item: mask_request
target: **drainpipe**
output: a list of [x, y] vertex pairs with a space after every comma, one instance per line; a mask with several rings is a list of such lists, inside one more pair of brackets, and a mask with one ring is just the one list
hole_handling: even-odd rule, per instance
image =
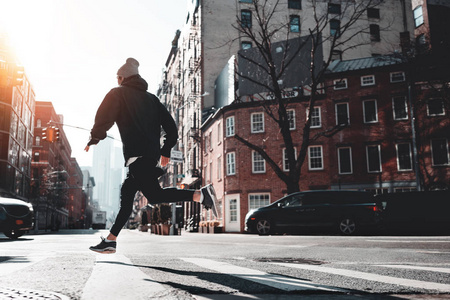
[[412, 85], [412, 80], [408, 78], [408, 103], [410, 115], [411, 124], [412, 136], [412, 144], [413, 152], [414, 166], [416, 181], [416, 186], [418, 191], [422, 191], [423, 189], [421, 184], [419, 164], [417, 147], [416, 136], [415, 124], [414, 109], [412, 98], [413, 98]]

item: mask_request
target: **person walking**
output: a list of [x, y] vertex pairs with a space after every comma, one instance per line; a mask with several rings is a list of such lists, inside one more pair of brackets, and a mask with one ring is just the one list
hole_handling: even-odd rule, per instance
[[[170, 151], [177, 142], [178, 138], [178, 130], [174, 120], [168, 111], [155, 95], [147, 92], [148, 84], [138, 73], [139, 62], [133, 58], [128, 58], [124, 65], [120, 67], [117, 73], [118, 87], [112, 89], [105, 97], [97, 111], [94, 125], [91, 131], [91, 137], [85, 149], [87, 153], [91, 147], [107, 137], [107, 131], [116, 123], [118, 127], [123, 145], [123, 152], [128, 173], [121, 187], [121, 193], [120, 210], [108, 235], [97, 246], [90, 246], [90, 250], [101, 253], [115, 253], [117, 244], [116, 239], [131, 214], [134, 198], [137, 191], [141, 191], [150, 204], [170, 203], [184, 201], [192, 201], [201, 203], [206, 209], [210, 209], [217, 218], [216, 197], [214, 189], [211, 184], [203, 187], [199, 190], [188, 190], [173, 188], [161, 188], [157, 178], [163, 174], [162, 169], [157, 166], [159, 160], [162, 167], [166, 166], [170, 161]], [[161, 127], [165, 133], [162, 148], [160, 143]]]

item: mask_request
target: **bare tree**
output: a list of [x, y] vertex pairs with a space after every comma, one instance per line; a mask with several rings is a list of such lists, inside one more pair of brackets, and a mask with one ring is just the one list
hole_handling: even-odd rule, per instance
[[[274, 171], [279, 178], [286, 184], [288, 193], [299, 191], [300, 187], [301, 169], [307, 156], [308, 146], [313, 142], [323, 137], [329, 137], [341, 130], [346, 126], [338, 125], [311, 136], [311, 117], [316, 101], [327, 87], [323, 86], [325, 75], [336, 49], [342, 53], [369, 43], [374, 37], [368, 34], [370, 28], [367, 22], [360, 22], [367, 13], [368, 9], [373, 9], [380, 5], [384, 0], [338, 1], [335, 7], [328, 6], [328, 2], [316, 0], [308, 0], [312, 14], [308, 23], [307, 33], [300, 38], [300, 33], [292, 33], [289, 27], [297, 25], [290, 20], [280, 20], [278, 12], [287, 10], [286, 5], [279, 0], [253, 0], [251, 26], [247, 17], [237, 16], [237, 24], [233, 26], [239, 31], [241, 37], [251, 41], [253, 46], [252, 50], [257, 52], [257, 57], [247, 54], [251, 51], [240, 51], [238, 56], [240, 61], [244, 61], [248, 64], [253, 65], [259, 74], [237, 70], [240, 79], [259, 86], [263, 90], [272, 95], [270, 101], [259, 101], [267, 114], [279, 127], [286, 149], [286, 154], [290, 170], [287, 174], [267, 152], [261, 144], [251, 143], [239, 135], [235, 135], [236, 139], [261, 155]], [[295, 63], [297, 55], [307, 52], [307, 58], [303, 65], [309, 77], [302, 83], [309, 86], [310, 91], [303, 101], [308, 101], [308, 114], [300, 136], [289, 130], [289, 119], [287, 108], [292, 103], [292, 99], [283, 97], [284, 87], [280, 79], [285, 78], [287, 70]], [[274, 56], [274, 44], [282, 40], [284, 44], [282, 55]], [[297, 157], [293, 141], [301, 145]], [[299, 43], [293, 43], [294, 38], [299, 38]]]

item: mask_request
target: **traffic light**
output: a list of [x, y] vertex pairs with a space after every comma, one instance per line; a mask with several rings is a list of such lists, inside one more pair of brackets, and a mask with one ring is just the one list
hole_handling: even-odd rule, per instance
[[56, 126], [50, 126], [52, 127], [47, 127], [42, 129], [42, 140], [45, 140], [51, 143], [55, 142], [59, 140], [59, 128], [54, 127]]
[[16, 65], [14, 69], [13, 78], [13, 85], [22, 85], [23, 81], [24, 73], [24, 67], [19, 65]]
[[54, 128], [55, 132], [55, 141], [59, 141], [60, 139], [60, 129], [57, 127]]

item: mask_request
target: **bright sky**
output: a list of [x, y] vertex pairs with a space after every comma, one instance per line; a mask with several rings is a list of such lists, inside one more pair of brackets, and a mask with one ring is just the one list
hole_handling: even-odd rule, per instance
[[[87, 128], [92, 127], [96, 111], [107, 92], [117, 85], [116, 72], [128, 57], [135, 57], [140, 63], [139, 73], [149, 84], [149, 91], [155, 93], [160, 82], [164, 65], [169, 53], [176, 30], [182, 28], [186, 19], [186, 0], [12, 0], [0, 0], [2, 11], [0, 24], [8, 33], [18, 56], [34, 88], [37, 101], [52, 101], [57, 114], [63, 114], [65, 124]], [[82, 152], [89, 138], [90, 132], [64, 127], [72, 148], [72, 154], [81, 166], [92, 165], [92, 151], [88, 153]], [[109, 133], [120, 139], [116, 127]]]

